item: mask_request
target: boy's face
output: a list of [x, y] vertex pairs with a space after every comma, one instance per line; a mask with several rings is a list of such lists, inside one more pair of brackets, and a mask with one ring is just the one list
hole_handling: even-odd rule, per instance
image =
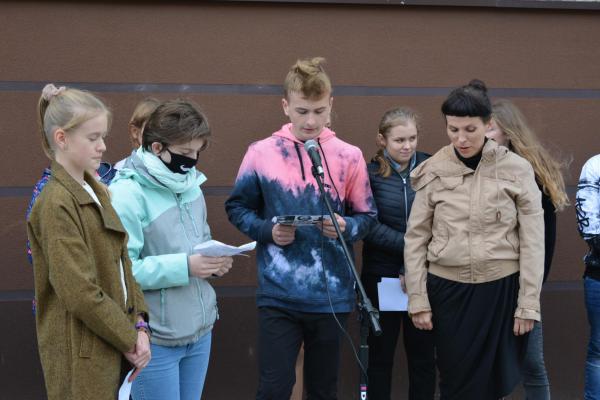
[[292, 132], [296, 138], [302, 141], [313, 139], [319, 136], [322, 130], [329, 121], [332, 104], [333, 99], [329, 93], [317, 100], [304, 98], [301, 93], [295, 92], [290, 92], [287, 99], [282, 99], [282, 104], [285, 115], [288, 116], [292, 125]]

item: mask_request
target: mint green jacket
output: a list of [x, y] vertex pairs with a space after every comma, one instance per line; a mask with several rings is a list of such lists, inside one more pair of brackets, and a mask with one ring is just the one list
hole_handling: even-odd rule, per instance
[[211, 239], [210, 229], [207, 222], [206, 205], [200, 186], [206, 179], [203, 174], [199, 174], [197, 185], [180, 194], [176, 194], [150, 175], [140, 158], [133, 152], [110, 185], [113, 206], [117, 212], [129, 236], [127, 248], [133, 264], [133, 271], [135, 278], [142, 288], [149, 309], [153, 343], [165, 346], [178, 346], [192, 343], [211, 330], [217, 317], [216, 293], [207, 280], [189, 276], [187, 257], [192, 254], [194, 246]]

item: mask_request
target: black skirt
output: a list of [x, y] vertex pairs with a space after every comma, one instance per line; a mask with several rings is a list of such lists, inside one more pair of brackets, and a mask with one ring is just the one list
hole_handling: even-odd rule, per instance
[[440, 381], [441, 400], [496, 400], [511, 393], [521, 379], [522, 361], [526, 351], [527, 335], [515, 336], [513, 330], [519, 285], [519, 273], [498, 280], [479, 284], [460, 283], [428, 274], [427, 289], [433, 315], [432, 319]]

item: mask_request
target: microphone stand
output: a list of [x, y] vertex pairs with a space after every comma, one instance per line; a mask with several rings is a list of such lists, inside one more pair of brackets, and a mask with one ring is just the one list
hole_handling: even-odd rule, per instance
[[378, 310], [374, 308], [365, 291], [357, 271], [353, 260], [343, 237], [333, 209], [324, 189], [323, 178], [316, 168], [312, 165], [312, 173], [316, 180], [323, 200], [325, 203], [337, 234], [338, 241], [341, 245], [348, 266], [354, 277], [356, 285], [358, 297], [358, 302], [359, 318], [361, 322], [359, 359], [362, 366], [360, 369], [359, 396], [359, 400], [367, 400], [367, 385], [368, 377], [365, 375], [368, 367], [368, 347], [367, 340], [369, 333], [369, 328], [371, 328], [375, 336], [380, 336], [382, 332], [379, 322], [379, 314]]

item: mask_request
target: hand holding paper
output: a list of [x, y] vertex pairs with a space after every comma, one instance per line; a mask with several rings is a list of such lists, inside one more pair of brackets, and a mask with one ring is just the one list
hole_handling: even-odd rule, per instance
[[194, 254], [188, 257], [188, 263], [189, 275], [204, 279], [213, 276], [220, 277], [227, 273], [231, 269], [233, 261], [232, 257], [228, 256], [205, 256], [201, 254]]

